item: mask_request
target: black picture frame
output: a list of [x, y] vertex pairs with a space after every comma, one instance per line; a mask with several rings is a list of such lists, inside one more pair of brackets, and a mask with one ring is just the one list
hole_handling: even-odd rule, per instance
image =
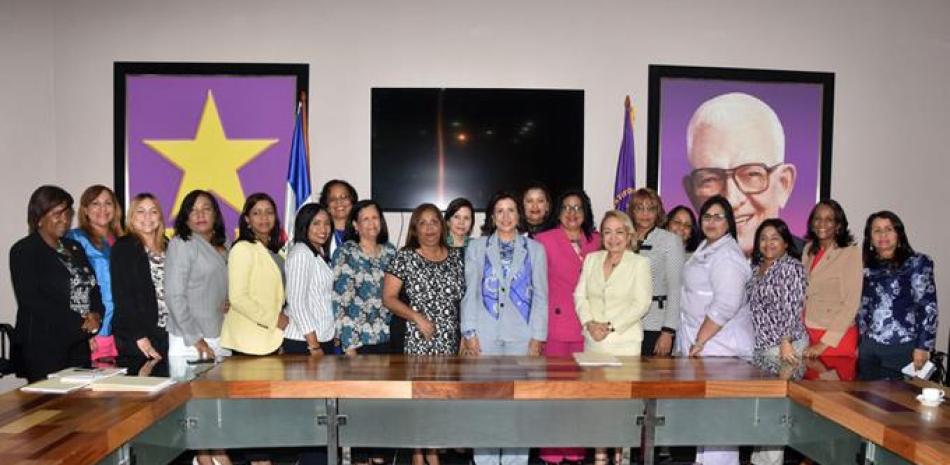
[[126, 115], [127, 92], [126, 83], [127, 76], [140, 75], [202, 76], [296, 76], [297, 97], [308, 95], [309, 85], [309, 65], [296, 63], [221, 63], [199, 62], [139, 62], [119, 61], [113, 63], [114, 94], [114, 138], [114, 165], [113, 188], [117, 197], [123, 205], [127, 205], [127, 197], [126, 186], [127, 176]]
[[[764, 214], [759, 216], [780, 216], [793, 228], [793, 232], [801, 235], [807, 212], [818, 200], [831, 197], [831, 186], [835, 74], [826, 72], [662, 65], [649, 65], [647, 164], [647, 185], [661, 194], [668, 209], [680, 203], [698, 210], [702, 197], [687, 187], [688, 176], [694, 169], [688, 149], [687, 135], [699, 108], [712, 101], [729, 99], [726, 94], [735, 94], [756, 102], [774, 116], [772, 128], [782, 134], [781, 163], [792, 165], [792, 180], [779, 214]], [[719, 168], [727, 169], [735, 167], [724, 162]], [[776, 202], [768, 210], [778, 209]], [[743, 249], [750, 247], [747, 241]]]

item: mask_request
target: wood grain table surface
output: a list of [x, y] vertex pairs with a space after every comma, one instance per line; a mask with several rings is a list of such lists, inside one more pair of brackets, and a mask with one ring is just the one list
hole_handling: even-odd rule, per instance
[[623, 367], [580, 367], [570, 358], [547, 358], [484, 356], [475, 358], [380, 356], [332, 357], [284, 356], [280, 357], [250, 358], [235, 357], [207, 372], [205, 376], [192, 382], [192, 394], [199, 398], [309, 398], [317, 396], [342, 398], [543, 400], [574, 399], [685, 398], [740, 397], [786, 397], [787, 382], [761, 371], [745, 361], [732, 358], [657, 358], [621, 357]]
[[111, 393], [80, 391], [64, 395], [26, 393], [17, 390], [0, 395], [0, 464], [8, 465], [13, 464], [49, 465], [58, 464], [95, 464], [142, 432], [149, 426], [189, 400], [191, 388], [186, 384], [178, 384], [156, 394], [128, 393]]
[[894, 381], [864, 382], [795, 381], [789, 384], [788, 394], [791, 399], [804, 406], [865, 438], [870, 440], [914, 463], [922, 465], [950, 465], [950, 407], [945, 403], [935, 407], [926, 407], [915, 399], [924, 387], [941, 387], [935, 384], [921, 381], [907, 382]]
[[0, 395], [0, 464], [93, 465], [192, 398], [318, 398], [551, 400], [578, 399], [788, 397], [819, 414], [921, 465], [950, 464], [950, 411], [947, 406], [927, 408], [915, 401], [921, 385], [898, 382], [873, 383], [781, 380], [741, 360], [729, 358], [622, 358], [623, 367], [578, 367], [571, 358], [485, 357], [474, 358], [379, 356], [334, 357], [283, 356], [250, 358], [232, 357], [188, 383], [181, 383], [154, 395], [77, 392], [65, 395], [42, 395], [15, 391]]

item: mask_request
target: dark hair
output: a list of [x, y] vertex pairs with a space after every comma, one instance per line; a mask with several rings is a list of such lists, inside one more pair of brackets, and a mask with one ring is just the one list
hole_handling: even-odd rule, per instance
[[509, 199], [514, 202], [519, 216], [518, 221], [518, 231], [524, 231], [524, 216], [523, 205], [516, 196], [506, 191], [499, 191], [494, 194], [487, 205], [485, 212], [485, 219], [481, 229], [482, 236], [488, 236], [494, 233], [496, 229], [493, 218], [494, 209], [497, 203], [502, 200]]
[[[448, 205], [445, 212], [444, 219], [446, 223], [460, 210], [463, 208], [468, 208], [472, 214], [472, 222], [467, 233], [469, 236], [474, 228], [474, 216], [475, 210], [473, 204], [468, 199], [461, 197], [452, 200]], [[448, 230], [447, 224], [445, 230]]]
[[569, 189], [562, 193], [558, 198], [556, 208], [558, 218], [563, 209], [564, 203], [568, 197], [578, 197], [581, 201], [583, 212], [583, 221], [581, 228], [587, 240], [590, 240], [595, 230], [594, 220], [590, 198], [582, 189]]
[[225, 231], [224, 220], [218, 202], [210, 192], [202, 190], [193, 190], [187, 194], [183, 200], [174, 224], [175, 235], [186, 241], [190, 239], [192, 232], [187, 223], [190, 215], [198, 198], [202, 195], [209, 200], [212, 206], [215, 215], [210, 243], [216, 247], [223, 247], [227, 238]]
[[263, 245], [272, 252], [277, 253], [283, 245], [281, 239], [281, 225], [274, 200], [266, 193], [259, 192], [250, 195], [245, 202], [239, 220], [239, 226], [237, 242], [244, 241], [255, 243], [257, 239], [248, 222], [247, 218], [256, 204], [262, 201], [268, 202], [274, 210], [275, 221], [274, 225], [269, 234], [268, 243]]
[[751, 260], [752, 265], [756, 265], [760, 264], [763, 258], [759, 246], [760, 237], [766, 227], [774, 227], [786, 245], [786, 253], [791, 256], [797, 259], [801, 260], [801, 254], [796, 245], [787, 224], [781, 218], [769, 218], [762, 222], [757, 229], [755, 233], [753, 245], [754, 245]]
[[359, 235], [354, 226], [358, 219], [360, 212], [364, 209], [370, 207], [374, 207], [378, 212], [380, 220], [380, 231], [376, 241], [378, 245], [389, 242], [388, 229], [383, 211], [379, 204], [373, 200], [369, 199], [364, 199], [355, 203], [352, 208], [347, 222], [344, 236], [346, 241], [353, 241], [358, 243], [360, 239]]
[[342, 185], [347, 191], [351, 202], [355, 204], [358, 199], [357, 191], [355, 189], [351, 184], [344, 180], [337, 179], [333, 179], [326, 182], [322, 187], [318, 202], [326, 207], [329, 207], [329, 201], [330, 189], [335, 185]]
[[[329, 257], [329, 245], [332, 235], [328, 239], [318, 250], [310, 242], [308, 236], [309, 227], [314, 218], [322, 211], [330, 215], [327, 209], [324, 205], [317, 203], [309, 203], [302, 206], [298, 211], [294, 221], [294, 243], [302, 243], [306, 245], [314, 255], [324, 258], [326, 261]], [[332, 229], [332, 218], [330, 228]]]
[[[553, 200], [551, 192], [545, 184], [539, 181], [533, 180], [527, 183], [521, 192], [520, 198], [515, 201], [520, 204], [522, 209], [521, 221], [519, 222], [522, 226], [523, 230], [527, 230], [534, 234], [547, 230], [555, 225], [553, 204]], [[549, 208], [547, 213], [538, 225], [529, 225], [524, 215], [524, 201], [528, 192], [535, 189], [542, 191], [547, 201]]]
[[685, 252], [694, 252], [700, 243], [698, 223], [696, 217], [691, 209], [684, 205], [677, 205], [666, 214], [666, 221], [663, 227], [668, 230], [669, 221], [677, 215], [681, 211], [685, 212], [688, 216], [691, 224], [690, 229], [690, 236], [685, 243]]
[[403, 248], [405, 250], [415, 250], [421, 246], [418, 237], [417, 231], [419, 222], [423, 213], [427, 211], [433, 212], [439, 221], [442, 232], [440, 245], [445, 246], [445, 234], [446, 226], [440, 210], [433, 203], [424, 203], [415, 208], [412, 213], [407, 231], [406, 243]]
[[[904, 264], [907, 259], [914, 255], [915, 251], [911, 246], [907, 237], [904, 224], [896, 214], [887, 210], [883, 210], [871, 214], [867, 219], [864, 231], [864, 240], [862, 253], [864, 265], [869, 268], [874, 268], [886, 265], [894, 267], [898, 267]], [[886, 219], [890, 221], [897, 235], [898, 241], [893, 259], [887, 260], [881, 260], [873, 247], [871, 236], [871, 229], [873, 221], [877, 219]]]
[[813, 221], [817, 211], [820, 206], [825, 206], [832, 209], [837, 228], [835, 236], [835, 242], [838, 247], [845, 247], [854, 243], [854, 239], [849, 229], [849, 224], [847, 218], [843, 209], [839, 203], [832, 199], [822, 199], [813, 208], [808, 216], [807, 227], [807, 232], [805, 238], [806, 243], [811, 242], [813, 246], [809, 247], [808, 254], [813, 256], [817, 253], [818, 245], [818, 239], [813, 228]]
[[[733, 210], [728, 200], [720, 195], [716, 195], [706, 200], [701, 207], [699, 214], [700, 220], [710, 208], [715, 205], [719, 205], [724, 210], [724, 214], [728, 225], [728, 234], [732, 236], [735, 240], [737, 237], [737, 229]], [[702, 234], [705, 238], [705, 233]]]
[[39, 222], [43, 216], [55, 208], [61, 205], [65, 205], [67, 209], [71, 209], [74, 201], [71, 195], [63, 189], [54, 185], [42, 185], [35, 190], [31, 195], [28, 203], [27, 216], [28, 229], [30, 233], [36, 232], [39, 226]]

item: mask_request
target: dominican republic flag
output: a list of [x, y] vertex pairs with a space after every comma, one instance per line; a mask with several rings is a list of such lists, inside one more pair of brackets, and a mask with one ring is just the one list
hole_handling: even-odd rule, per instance
[[616, 170], [613, 203], [615, 209], [626, 212], [630, 197], [635, 189], [635, 168], [634, 135], [633, 130], [634, 112], [629, 96], [625, 96], [625, 104], [623, 134], [619, 152], [618, 161]]
[[292, 241], [294, 229], [294, 219], [299, 208], [309, 200], [311, 193], [311, 185], [308, 165], [309, 161], [308, 150], [303, 127], [303, 108], [302, 103], [298, 103], [294, 132], [291, 144], [291, 149], [288, 164], [284, 221], [286, 235], [288, 244]]

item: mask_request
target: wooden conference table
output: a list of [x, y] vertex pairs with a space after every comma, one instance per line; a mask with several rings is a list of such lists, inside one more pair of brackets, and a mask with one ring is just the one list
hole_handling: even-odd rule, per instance
[[[950, 407], [923, 408], [915, 399], [919, 386], [902, 382], [871, 382], [785, 381], [735, 358], [624, 358], [622, 367], [580, 368], [571, 359], [504, 357], [457, 358], [453, 357], [410, 358], [399, 356], [323, 357], [285, 356], [256, 358], [231, 358], [198, 376], [155, 395], [78, 392], [62, 396], [30, 394], [17, 391], [0, 395], [0, 464], [165, 464], [186, 449], [327, 445], [332, 464], [337, 458], [337, 447], [556, 446], [628, 446], [649, 449], [661, 445], [788, 445], [823, 464], [950, 464]], [[644, 454], [649, 464], [654, 454]]]

